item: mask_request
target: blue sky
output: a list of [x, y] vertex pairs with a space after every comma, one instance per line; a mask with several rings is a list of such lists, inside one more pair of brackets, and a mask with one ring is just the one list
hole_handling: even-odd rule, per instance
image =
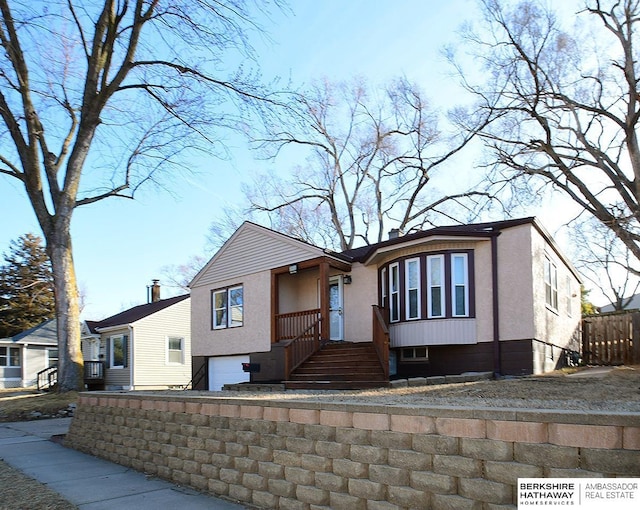
[[[172, 194], [151, 187], [139, 194], [136, 200], [111, 199], [77, 209], [72, 224], [75, 260], [78, 280], [85, 298], [84, 319], [99, 320], [134, 305], [146, 302], [147, 288], [153, 278], [162, 278], [162, 267], [185, 262], [190, 256], [204, 253], [208, 228], [227, 207], [241, 200], [240, 186], [252, 173], [274, 168], [274, 164], [253, 159], [243, 139], [232, 136], [228, 138], [232, 157], [228, 160], [200, 159], [192, 161], [193, 175], [174, 176], [167, 184]], [[290, 0], [291, 14], [277, 14], [272, 23], [265, 23], [272, 40], [268, 43], [257, 39], [255, 46], [265, 79], [280, 76], [291, 79], [294, 84], [303, 84], [322, 77], [337, 81], [363, 75], [369, 82], [383, 84], [401, 74], [420, 84], [435, 104], [445, 107], [456, 102], [456, 90], [440, 52], [443, 46], [454, 41], [460, 24], [475, 11], [474, 0], [400, 0]], [[10, 241], [27, 232], [40, 233], [36, 219], [18, 182], [0, 175], [0, 252], [7, 252]], [[543, 223], [553, 218], [542, 209], [532, 213], [541, 215]], [[286, 172], [286, 162], [276, 161], [277, 171]], [[165, 288], [163, 298], [176, 292]], [[552, 232], [556, 225], [547, 225]]]

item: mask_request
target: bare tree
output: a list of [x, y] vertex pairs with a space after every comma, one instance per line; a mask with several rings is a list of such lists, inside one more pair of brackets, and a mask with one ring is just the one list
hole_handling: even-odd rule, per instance
[[331, 84], [325, 81], [315, 85], [306, 93], [296, 95], [293, 102], [297, 107], [288, 111], [288, 115], [265, 137], [257, 141], [258, 147], [274, 158], [284, 152], [304, 162], [295, 167], [286, 179], [271, 175], [260, 175], [246, 193], [253, 211], [267, 212], [272, 226], [303, 239], [336, 249], [345, 250], [359, 244], [381, 241], [390, 225], [405, 231], [423, 227], [439, 217], [451, 221], [447, 206], [456, 201], [467, 203], [466, 219], [480, 212], [473, 200], [482, 197], [485, 193], [464, 190], [458, 195], [430, 194], [433, 171], [448, 161], [468, 143], [474, 133], [456, 137], [449, 136], [439, 128], [440, 115], [428, 102], [419, 88], [405, 79], [398, 79], [380, 92], [372, 90], [359, 80], [349, 84]]
[[[552, 190], [558, 191], [608, 228], [626, 247], [632, 256], [627, 265], [628, 270], [639, 273], [640, 248], [640, 147], [637, 134], [640, 111], [638, 44], [640, 4], [637, 0], [589, 0], [584, 4], [562, 2], [561, 7], [570, 11], [570, 16], [558, 14], [547, 8], [549, 2], [530, 0], [508, 4], [499, 0], [482, 0], [484, 19], [480, 31], [467, 30], [464, 40], [473, 60], [466, 60], [459, 55], [455, 61], [465, 86], [477, 98], [476, 111], [482, 122], [491, 121], [479, 134], [487, 149], [491, 183], [500, 186], [509, 183], [512, 197], [539, 196]], [[472, 116], [465, 118], [467, 128], [475, 126]]]
[[59, 390], [66, 391], [81, 387], [83, 362], [80, 347], [78, 292], [72, 252], [71, 223], [75, 209], [111, 197], [133, 198], [135, 192], [144, 182], [157, 182], [161, 172], [183, 160], [188, 150], [223, 151], [224, 146], [217, 134], [220, 127], [241, 127], [243, 108], [264, 104], [268, 95], [257, 84], [256, 76], [235, 71], [238, 64], [252, 57], [248, 34], [262, 31], [254, 20], [262, 5], [250, 5], [240, 0], [211, 1], [105, 0], [100, 2], [0, 0], [0, 42], [4, 51], [0, 59], [0, 173], [21, 182], [43, 232], [54, 275], [56, 313], [60, 351]]
[[628, 249], [612, 231], [594, 218], [574, 225], [572, 230], [576, 248], [575, 259], [577, 268], [586, 279], [608, 299], [616, 311], [624, 310], [637, 292], [640, 287], [640, 279], [626, 269], [631, 265], [633, 257]]

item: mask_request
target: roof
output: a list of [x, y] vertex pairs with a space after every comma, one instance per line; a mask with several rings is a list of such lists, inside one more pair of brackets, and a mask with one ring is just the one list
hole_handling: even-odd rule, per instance
[[54, 318], [49, 320], [22, 332], [10, 338], [4, 339], [1, 341], [9, 341], [18, 344], [34, 344], [57, 345], [57, 322]]
[[[640, 309], [640, 294], [635, 294], [628, 299], [628, 303], [624, 306], [624, 310], [633, 310]], [[601, 313], [615, 312], [616, 310], [614, 304], [608, 304], [598, 308]]]
[[189, 294], [178, 296], [161, 300], [154, 302], [136, 306], [100, 321], [85, 321], [91, 333], [97, 333], [99, 329], [123, 325], [127, 325], [142, 319], [189, 298]]
[[354, 261], [361, 262], [365, 261], [377, 250], [387, 247], [399, 244], [403, 244], [420, 239], [437, 236], [458, 236], [489, 237], [503, 229], [535, 222], [535, 218], [531, 217], [526, 218], [471, 224], [444, 226], [434, 227], [434, 228], [404, 235], [381, 242], [344, 251], [342, 255], [347, 257]]

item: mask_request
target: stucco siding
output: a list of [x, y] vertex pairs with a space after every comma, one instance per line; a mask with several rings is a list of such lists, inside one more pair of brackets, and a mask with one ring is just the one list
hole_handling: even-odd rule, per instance
[[[579, 346], [573, 337], [580, 325], [581, 311], [580, 283], [564, 262], [546, 241], [541, 236], [537, 235], [533, 239], [533, 261], [532, 265], [533, 275], [533, 293], [535, 297], [534, 306], [535, 314], [534, 333], [532, 338], [562, 347], [567, 347], [578, 350]], [[558, 305], [556, 310], [547, 305], [545, 294], [545, 278], [544, 273], [545, 259], [550, 260], [557, 270], [557, 285]]]
[[367, 267], [360, 264], [354, 264], [351, 271], [352, 283], [344, 286], [344, 322], [345, 340], [353, 342], [372, 342], [373, 311], [371, 306], [378, 303], [378, 276], [376, 267]]
[[[271, 273], [269, 270], [247, 275], [237, 278], [217, 281], [209, 286], [200, 285], [192, 289], [191, 297], [192, 351], [193, 356], [218, 356], [270, 351], [271, 346], [270, 331], [271, 309]], [[233, 285], [243, 285], [244, 312], [243, 325], [239, 327], [212, 330], [211, 292], [218, 288], [224, 288]]]
[[499, 310], [500, 321], [499, 325], [500, 341], [506, 341], [533, 338], [535, 333], [534, 326], [534, 305], [532, 263], [532, 237], [533, 229], [530, 223], [505, 230], [497, 237], [498, 249], [498, 276]]
[[240, 278], [247, 274], [251, 274], [265, 270], [321, 256], [324, 252], [320, 249], [256, 225], [245, 223], [238, 230], [226, 243], [198, 275], [191, 284], [191, 289], [203, 286], [218, 285], [218, 282]]
[[[165, 387], [186, 385], [191, 379], [191, 360], [190, 299], [186, 299], [133, 323], [133, 340], [132, 344], [133, 358], [133, 385], [135, 389], [142, 389], [146, 387], [161, 388]], [[178, 337], [183, 339], [183, 354], [182, 363], [177, 364], [167, 362], [167, 343], [168, 337]]]

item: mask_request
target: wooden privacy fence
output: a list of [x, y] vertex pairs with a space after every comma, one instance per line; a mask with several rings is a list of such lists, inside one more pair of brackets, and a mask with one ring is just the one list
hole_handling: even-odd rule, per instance
[[583, 362], [587, 364], [600, 365], [624, 365], [640, 364], [640, 311], [632, 311], [624, 313], [618, 313], [584, 317], [582, 331]]

